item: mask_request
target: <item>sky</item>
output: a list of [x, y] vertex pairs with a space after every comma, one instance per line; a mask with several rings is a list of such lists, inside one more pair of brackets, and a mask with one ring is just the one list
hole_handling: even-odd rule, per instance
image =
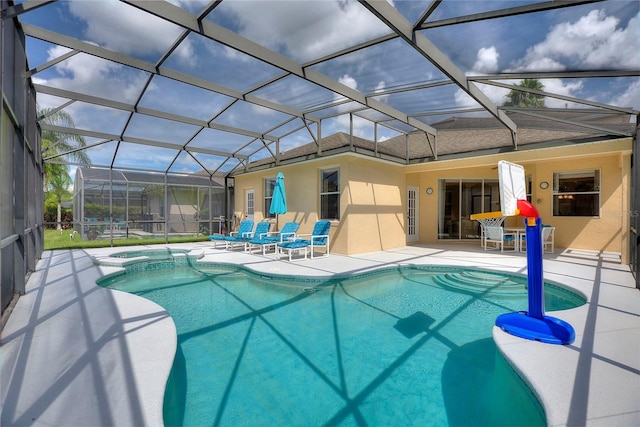
[[[640, 70], [640, 3], [636, 1], [614, 0], [552, 11], [423, 30], [422, 34], [451, 60], [465, 75], [482, 75], [503, 72], [541, 71]], [[443, 73], [412, 48], [395, 39], [330, 60], [314, 63], [314, 59], [389, 33], [386, 26], [356, 1], [224, 1], [205, 19], [299, 63], [310, 64], [310, 68], [366, 95], [422, 83], [426, 84], [445, 80]], [[277, 135], [284, 134], [295, 125], [290, 123], [277, 130], [272, 129], [287, 120], [288, 115], [241, 101], [232, 104], [233, 98], [223, 94], [216, 94], [159, 76], [148, 83], [148, 73], [84, 54], [77, 54], [33, 76], [33, 82], [206, 120], [214, 117], [217, 124]], [[196, 34], [190, 34], [162, 61], [162, 67], [193, 76], [240, 93], [245, 93], [298, 110], [314, 109], [316, 117], [345, 111], [350, 104], [324, 109], [322, 107], [344, 98], [292, 75], [253, 92], [262, 82], [282, 76], [282, 70]], [[181, 36], [181, 28], [115, 0], [57, 2], [22, 15], [19, 20], [155, 64]], [[547, 92], [640, 110], [640, 78], [546, 79], [541, 82]], [[408, 114], [472, 108], [478, 103], [453, 84], [412, 92], [382, 94], [375, 99]], [[163, 141], [178, 149], [198, 131], [195, 126], [135, 115], [126, 129], [125, 136]], [[77, 103], [64, 109], [73, 116], [76, 127], [120, 134], [129, 115], [117, 110]], [[427, 22], [462, 14], [483, 12], [528, 3], [521, 1], [468, 1], [444, 0]], [[250, 138], [234, 136], [215, 146], [221, 135], [207, 132], [195, 135], [193, 145], [250, 154], [263, 145], [260, 141], [249, 146]], [[67, 48], [28, 38], [27, 51], [30, 67], [38, 66], [68, 52]], [[395, 1], [390, 3], [412, 24], [431, 1]], [[349, 129], [349, 116], [323, 120], [322, 136]], [[312, 141], [305, 128], [280, 140], [281, 151]], [[105, 144], [90, 151], [96, 163], [110, 163], [115, 144]], [[503, 104], [509, 90], [488, 85], [478, 86], [495, 104]], [[176, 153], [170, 149], [157, 149], [153, 166], [162, 169], [170, 165]], [[355, 135], [373, 139], [373, 124], [358, 118], [353, 123]], [[172, 4], [197, 15], [209, 2], [173, 0]], [[66, 100], [44, 95], [37, 98], [40, 108], [60, 106]], [[151, 147], [129, 144], [127, 157], [147, 152]], [[573, 107], [572, 103], [547, 97], [546, 107]], [[399, 133], [379, 126], [378, 140], [394, 137]], [[199, 167], [193, 161], [175, 168], [193, 169]], [[435, 122], [447, 117], [437, 115], [424, 121]], [[223, 157], [206, 160], [222, 163]]]

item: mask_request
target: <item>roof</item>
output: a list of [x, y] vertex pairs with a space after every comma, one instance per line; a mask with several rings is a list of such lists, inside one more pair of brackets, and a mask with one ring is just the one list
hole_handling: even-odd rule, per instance
[[172, 185], [212, 187], [224, 187], [224, 176], [216, 176], [210, 177], [209, 175], [195, 176], [192, 175], [184, 176], [169, 174], [146, 172], [124, 171], [112, 171], [108, 169], [80, 167], [76, 169], [76, 182], [81, 181], [99, 183], [108, 182], [128, 184], [154, 184], [163, 185], [166, 183]]
[[[407, 161], [422, 156], [455, 152], [470, 153], [484, 145], [459, 146], [440, 133], [471, 128], [479, 118], [491, 119], [501, 146], [524, 144], [530, 139], [527, 121], [539, 121], [539, 130], [548, 128], [545, 124], [587, 108], [596, 116], [618, 113], [634, 120], [640, 109], [640, 41], [636, 35], [640, 19], [640, 4], [634, 0], [604, 1], [582, 0], [562, 1], [380, 1], [146, 1], [92, 2], [78, 1], [2, 1], [4, 19], [15, 19], [25, 35], [29, 66], [25, 76], [32, 82], [39, 106], [48, 112], [37, 117], [42, 129], [61, 136], [81, 135], [87, 143], [68, 150], [51, 149], [42, 154], [46, 161], [83, 165], [74, 154], [82, 150], [96, 167], [182, 174], [215, 173], [230, 175], [254, 165], [275, 163], [282, 155], [322, 135], [353, 134], [364, 140], [379, 142], [370, 155], [389, 154]], [[51, 116], [60, 111], [73, 117], [73, 127], [51, 121]], [[406, 134], [411, 140], [408, 160], [404, 143]]]
[[[322, 138], [320, 155], [317, 142], [307, 143], [282, 153], [279, 157], [280, 164], [307, 160], [322, 156], [347, 152], [355, 152], [401, 163], [408, 163], [425, 160], [435, 160], [435, 151], [439, 156], [456, 155], [471, 156], [489, 150], [516, 151], [510, 131], [501, 126], [497, 120], [491, 118], [469, 117], [452, 117], [433, 125], [438, 131], [436, 137], [421, 133], [403, 135], [377, 143], [373, 141], [343, 133], [338, 133]], [[576, 113], [559, 111], [555, 121], [513, 113], [509, 115], [518, 125], [517, 146], [536, 146], [543, 143], [556, 146], [576, 144], [627, 137], [621, 135], [634, 133], [635, 123], [629, 123], [625, 114], [602, 114], [593, 110], [586, 110]], [[249, 168], [275, 167], [275, 163], [270, 158], [251, 163]]]

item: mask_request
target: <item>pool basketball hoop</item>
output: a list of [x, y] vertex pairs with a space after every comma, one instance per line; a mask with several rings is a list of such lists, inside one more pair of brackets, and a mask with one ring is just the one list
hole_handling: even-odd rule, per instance
[[525, 225], [527, 250], [528, 311], [502, 314], [496, 320], [496, 325], [506, 332], [522, 338], [555, 344], [571, 344], [575, 338], [575, 332], [572, 326], [563, 320], [544, 315], [544, 295], [542, 231], [541, 219], [537, 210], [531, 203], [526, 200], [526, 185], [524, 169], [521, 165], [499, 160], [498, 166], [500, 195], [501, 199], [501, 211], [472, 215], [471, 218], [482, 222], [510, 216], [523, 216]]

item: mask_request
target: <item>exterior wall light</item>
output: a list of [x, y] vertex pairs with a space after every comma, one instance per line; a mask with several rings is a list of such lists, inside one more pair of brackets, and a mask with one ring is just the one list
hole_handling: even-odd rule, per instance
[[549, 187], [549, 183], [545, 181], [541, 181], [539, 185], [541, 189], [547, 189]]
[[433, 189], [430, 187], [426, 189], [426, 193], [430, 195], [431, 194], [433, 193]]

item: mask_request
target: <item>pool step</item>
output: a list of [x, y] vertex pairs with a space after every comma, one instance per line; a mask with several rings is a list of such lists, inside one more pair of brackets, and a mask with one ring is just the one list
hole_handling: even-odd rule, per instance
[[526, 279], [522, 279], [510, 276], [503, 276], [497, 273], [484, 272], [471, 270], [451, 273], [439, 274], [434, 277], [434, 282], [442, 287], [451, 288], [462, 291], [473, 293], [483, 293], [498, 294], [504, 296], [509, 296], [520, 297], [527, 292], [526, 285]]

